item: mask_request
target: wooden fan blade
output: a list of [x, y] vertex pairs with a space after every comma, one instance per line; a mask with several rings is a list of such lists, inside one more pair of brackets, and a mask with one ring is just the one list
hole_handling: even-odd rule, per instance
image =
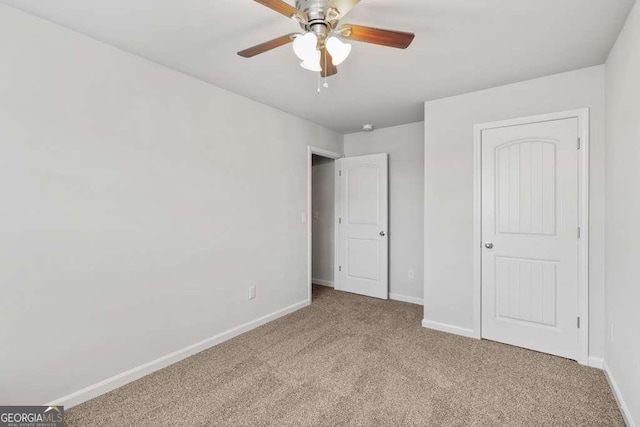
[[348, 12], [360, 2], [360, 0], [329, 0], [329, 8], [335, 8], [339, 13], [340, 17], [344, 17]]
[[321, 55], [320, 59], [321, 69], [322, 67], [321, 76], [324, 77], [328, 77], [337, 74], [337, 67], [333, 64], [333, 60], [330, 54], [323, 46], [320, 51]]
[[358, 41], [402, 49], [406, 49], [412, 42], [415, 36], [413, 33], [386, 30], [350, 24], [344, 24], [338, 31], [345, 37], [352, 40]]
[[299, 17], [304, 22], [308, 21], [308, 16], [304, 12], [300, 11], [294, 7], [285, 2], [281, 0], [254, 0], [257, 2], [285, 16], [289, 18]]
[[268, 51], [273, 49], [287, 44], [292, 42], [297, 33], [292, 33], [266, 42], [252, 47], [239, 52], [238, 51], [238, 55], [247, 58], [249, 58]]

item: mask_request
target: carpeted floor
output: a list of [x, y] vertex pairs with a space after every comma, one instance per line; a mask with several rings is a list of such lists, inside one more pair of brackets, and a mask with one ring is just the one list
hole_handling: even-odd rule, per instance
[[251, 425], [306, 426], [358, 425], [363, 426], [438, 425], [455, 426], [478, 425], [570, 425], [619, 426], [624, 424], [602, 372], [564, 359], [491, 342], [473, 340], [421, 328], [422, 307], [393, 301], [383, 301], [334, 291], [317, 286], [311, 306], [259, 328], [67, 411], [68, 426], [127, 425], [170, 426], [203, 425], [244, 426]]

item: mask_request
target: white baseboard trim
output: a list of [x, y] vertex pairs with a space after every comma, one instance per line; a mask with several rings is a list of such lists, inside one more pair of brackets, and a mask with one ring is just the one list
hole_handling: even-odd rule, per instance
[[603, 368], [606, 378], [608, 382], [622, 414], [625, 422], [628, 427], [637, 427], [632, 417], [628, 407], [621, 394], [620, 390], [605, 361], [603, 364]]
[[423, 318], [422, 322], [422, 326], [426, 328], [448, 333], [470, 338], [477, 338], [475, 333], [472, 329], [468, 329], [446, 324], [427, 320]]
[[603, 370], [604, 366], [604, 360], [601, 358], [595, 357], [591, 357], [591, 355], [588, 359], [588, 363], [587, 366]]
[[67, 409], [99, 396], [156, 371], [166, 367], [195, 354], [217, 345], [269, 322], [308, 306], [310, 301], [306, 300], [269, 314], [231, 329], [144, 364], [131, 369], [50, 402], [44, 405], [49, 406], [61, 405]]
[[334, 288], [334, 283], [335, 282], [326, 280], [320, 279], [312, 279], [312, 283], [315, 284], [328, 287]]
[[390, 293], [388, 297], [392, 300], [420, 305], [424, 305], [423, 300], [423, 299], [408, 296], [404, 295]]

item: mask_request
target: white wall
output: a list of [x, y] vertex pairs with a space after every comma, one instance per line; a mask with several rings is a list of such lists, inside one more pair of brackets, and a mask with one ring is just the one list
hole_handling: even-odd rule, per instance
[[[389, 153], [389, 195], [390, 293], [392, 298], [397, 298], [420, 304], [423, 297], [423, 237], [424, 157], [424, 126], [422, 122], [380, 129], [370, 132], [362, 132], [344, 135], [344, 148], [345, 156], [356, 156], [380, 153]], [[409, 279], [409, 270], [413, 270], [415, 276]]]
[[640, 424], [640, 226], [640, 5], [636, 4], [607, 62], [607, 102], [606, 188], [607, 192], [606, 231], [606, 285], [607, 341], [605, 361], [610, 375], [614, 380], [628, 412], [629, 424]]
[[[0, 401], [4, 404], [42, 404], [267, 314], [307, 300], [307, 226], [298, 220], [307, 207], [307, 143], [341, 153], [342, 135], [204, 83], [5, 6], [0, 6], [0, 231]], [[248, 301], [248, 286], [257, 284], [257, 299]]]
[[474, 150], [473, 125], [505, 119], [590, 107], [591, 111], [590, 248], [590, 357], [602, 358], [604, 354], [604, 92], [605, 66], [598, 66], [425, 103], [425, 309], [424, 314], [425, 320], [473, 331], [473, 255], [474, 249], [473, 226], [473, 156]]
[[335, 190], [335, 160], [320, 156], [312, 155], [312, 259], [312, 277], [316, 283], [331, 285], [334, 279], [334, 246]]

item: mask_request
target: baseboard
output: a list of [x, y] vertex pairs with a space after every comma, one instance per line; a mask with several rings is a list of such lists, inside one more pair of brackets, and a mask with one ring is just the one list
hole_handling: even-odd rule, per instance
[[620, 390], [605, 361], [603, 365], [605, 375], [608, 382], [622, 414], [626, 424], [629, 427], [637, 427], [632, 417], [628, 407], [621, 394]]
[[312, 283], [315, 284], [328, 287], [334, 288], [334, 283], [335, 282], [326, 280], [320, 279], [312, 279]]
[[423, 299], [408, 296], [404, 295], [390, 293], [388, 297], [392, 300], [398, 301], [415, 304], [418, 305], [424, 305], [423, 300]]
[[310, 301], [306, 300], [274, 312], [221, 333], [154, 360], [72, 393], [44, 405], [47, 406], [61, 405], [67, 409], [99, 396], [156, 371], [166, 367], [195, 354], [203, 351], [262, 325], [296, 311], [309, 305]]
[[468, 329], [446, 324], [427, 320], [423, 318], [422, 326], [426, 328], [448, 333], [470, 338], [477, 338], [475, 333], [472, 329]]
[[602, 370], [604, 366], [604, 360], [601, 358], [593, 357], [589, 357], [588, 360], [587, 366], [594, 368], [600, 369]]

